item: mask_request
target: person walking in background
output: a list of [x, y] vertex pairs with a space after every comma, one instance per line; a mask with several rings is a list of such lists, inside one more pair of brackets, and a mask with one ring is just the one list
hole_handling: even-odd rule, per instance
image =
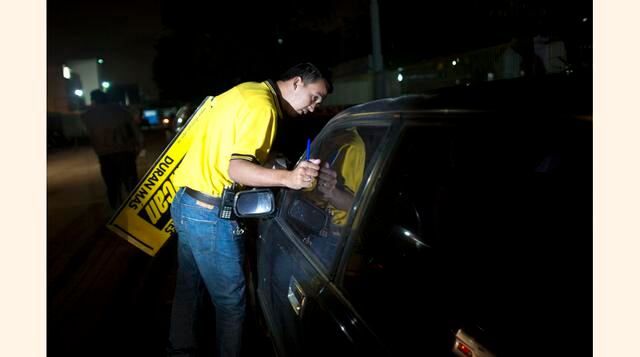
[[313, 64], [303, 63], [290, 68], [277, 81], [251, 82], [242, 83], [216, 97], [208, 115], [200, 119], [193, 131], [193, 140], [172, 182], [178, 190], [171, 204], [171, 214], [178, 233], [178, 270], [172, 312], [168, 351], [169, 356], [194, 356], [197, 352], [194, 329], [200, 295], [206, 287], [215, 308], [216, 348], [220, 357], [239, 355], [245, 311], [244, 243], [243, 230], [236, 221], [219, 214], [221, 197], [225, 188], [234, 184], [255, 187], [287, 187], [295, 190], [312, 186], [320, 168], [320, 160], [314, 159], [300, 162], [293, 170], [278, 170], [264, 167], [276, 133], [277, 121], [285, 115], [293, 117], [312, 112], [332, 90], [331, 83]]
[[101, 174], [106, 185], [108, 201], [112, 209], [116, 210], [123, 202], [123, 189], [129, 192], [134, 189], [138, 180], [136, 164], [136, 157], [142, 146], [141, 136], [135, 125], [133, 116], [124, 108], [117, 104], [110, 104], [106, 94], [97, 88], [90, 93], [92, 105], [81, 117], [85, 123], [90, 141], [99, 159]]

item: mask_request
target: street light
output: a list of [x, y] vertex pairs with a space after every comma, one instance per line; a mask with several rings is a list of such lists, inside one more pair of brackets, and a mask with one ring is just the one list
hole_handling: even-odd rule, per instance
[[97, 60], [98, 64], [103, 64], [104, 62], [105, 61], [101, 58], [100, 58]]
[[101, 84], [102, 88], [106, 91], [110, 86], [110, 83], [107, 81], [103, 81]]
[[71, 77], [71, 70], [69, 66], [63, 65], [63, 77], [66, 79], [70, 79]]
[[77, 90], [74, 90], [74, 94], [79, 97], [82, 97], [84, 93], [83, 94], [83, 90], [79, 89], [75, 89]]

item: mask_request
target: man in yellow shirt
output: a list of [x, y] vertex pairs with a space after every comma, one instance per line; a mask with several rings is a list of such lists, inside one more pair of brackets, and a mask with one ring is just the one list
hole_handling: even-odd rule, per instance
[[303, 63], [290, 68], [276, 81], [242, 83], [214, 98], [209, 116], [198, 121], [192, 144], [175, 174], [174, 185], [179, 188], [171, 206], [171, 214], [178, 233], [178, 268], [175, 297], [173, 303], [168, 353], [172, 356], [189, 356], [197, 353], [193, 331], [198, 299], [203, 288], [209, 292], [216, 311], [216, 346], [219, 356], [236, 356], [240, 353], [242, 329], [245, 312], [245, 280], [243, 271], [244, 243], [242, 231], [235, 220], [219, 218], [220, 200], [224, 188], [233, 184], [256, 187], [283, 187], [298, 189], [310, 187], [318, 174], [320, 160], [303, 161], [293, 170], [275, 170], [263, 167], [276, 133], [278, 119], [284, 116], [294, 117], [312, 112], [332, 90], [331, 82], [313, 64]]

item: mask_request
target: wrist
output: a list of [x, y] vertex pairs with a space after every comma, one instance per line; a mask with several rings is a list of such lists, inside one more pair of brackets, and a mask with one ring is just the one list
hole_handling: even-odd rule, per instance
[[294, 171], [286, 170], [279, 170], [283, 173], [281, 181], [281, 185], [288, 188], [293, 188], [294, 176]]

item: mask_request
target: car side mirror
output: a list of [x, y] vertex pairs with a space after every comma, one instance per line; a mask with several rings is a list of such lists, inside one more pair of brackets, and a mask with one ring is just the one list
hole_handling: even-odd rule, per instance
[[233, 208], [235, 216], [242, 218], [258, 217], [261, 218], [271, 216], [275, 211], [275, 201], [273, 193], [268, 189], [254, 189], [235, 193]]

